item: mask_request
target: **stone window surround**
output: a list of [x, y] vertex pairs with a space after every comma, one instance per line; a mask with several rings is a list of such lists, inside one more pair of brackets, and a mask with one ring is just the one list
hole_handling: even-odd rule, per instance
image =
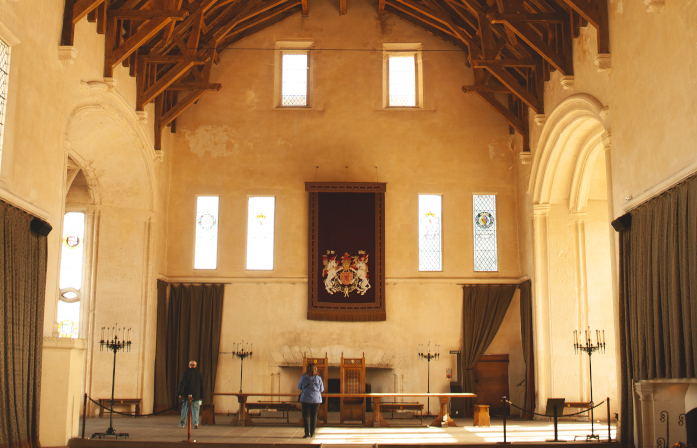
[[[278, 110], [314, 110], [313, 91], [314, 78], [313, 75], [314, 62], [310, 51], [314, 46], [314, 40], [281, 40], [276, 42], [274, 54], [274, 86], [273, 109]], [[282, 58], [283, 54], [308, 54], [307, 106], [282, 106]]]
[[[422, 43], [383, 43], [383, 47], [382, 94], [382, 109], [393, 110], [418, 110], [424, 108], [423, 73], [422, 48]], [[396, 54], [403, 56], [414, 54], [416, 61], [416, 105], [407, 107], [397, 106], [389, 106], [389, 57]]]

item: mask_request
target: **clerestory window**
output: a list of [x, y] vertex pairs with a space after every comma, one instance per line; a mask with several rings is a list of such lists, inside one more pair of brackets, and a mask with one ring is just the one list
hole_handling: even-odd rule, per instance
[[421, 108], [423, 104], [423, 76], [421, 50], [421, 44], [397, 43], [382, 44], [384, 49], [383, 86], [383, 108]]

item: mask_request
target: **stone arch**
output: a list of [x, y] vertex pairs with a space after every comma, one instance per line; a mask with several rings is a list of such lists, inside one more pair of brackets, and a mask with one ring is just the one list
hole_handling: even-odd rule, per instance
[[[94, 243], [94, 250], [90, 253], [92, 266], [90, 310], [83, 315], [88, 320], [89, 332], [98, 332], [99, 327], [117, 325], [132, 328], [132, 341], [143, 355], [124, 359], [124, 371], [128, 372], [129, 378], [126, 394], [144, 398], [144, 407], [152, 406], [152, 385], [147, 382], [147, 368], [154, 352], [154, 333], [148, 329], [154, 325], [153, 302], [155, 298], [155, 226], [156, 190], [155, 165], [159, 159], [138, 115], [128, 103], [114, 90], [113, 85], [95, 81], [81, 83], [81, 95], [67, 114], [62, 139], [66, 168], [70, 161], [79, 168], [86, 180], [89, 192], [89, 219], [92, 225], [89, 235]], [[95, 338], [88, 334], [83, 372], [85, 392], [90, 396], [107, 396], [112, 384], [97, 373], [102, 367], [95, 363]], [[92, 414], [97, 411], [92, 405], [88, 412]]]
[[[544, 409], [547, 397], [564, 396], [569, 401], [589, 401], [588, 359], [575, 355], [571, 343], [560, 345], [560, 341], [571, 341], [571, 329], [607, 327], [607, 339], [612, 342], [617, 316], [603, 311], [601, 303], [605, 295], [616, 297], [614, 253], [608, 216], [611, 208], [611, 183], [606, 177], [610, 175], [609, 164], [609, 142], [610, 134], [608, 109], [596, 98], [586, 93], [568, 97], [553, 110], [543, 127], [534, 156], [528, 191], [533, 203], [534, 291], [534, 306], [537, 403], [540, 410]], [[589, 198], [595, 173], [603, 177], [604, 198], [589, 207]], [[606, 383], [603, 391], [615, 396], [616, 389]], [[608, 357], [614, 363], [613, 348]], [[616, 367], [608, 363], [608, 370]], [[594, 387], [600, 386], [595, 378]], [[605, 273], [599, 272], [602, 265]], [[602, 401], [595, 396], [596, 403]]]
[[139, 118], [122, 97], [105, 84], [100, 82], [82, 83], [83, 96], [75, 105], [68, 116], [63, 137], [63, 146], [67, 154], [79, 165], [93, 190], [95, 205], [106, 203], [153, 211], [155, 199], [155, 186], [154, 163], [157, 158], [150, 140], [139, 122]]

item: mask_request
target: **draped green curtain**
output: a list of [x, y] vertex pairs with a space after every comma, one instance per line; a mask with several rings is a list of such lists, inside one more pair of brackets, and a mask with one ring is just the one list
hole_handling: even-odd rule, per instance
[[[462, 360], [463, 382], [463, 392], [474, 392], [474, 376], [473, 369], [493, 340], [502, 322], [517, 287], [515, 284], [477, 284], [477, 285], [463, 285], [463, 356]], [[471, 408], [471, 400], [466, 400], [466, 409]]]
[[158, 306], [157, 345], [155, 380], [155, 407], [157, 411], [166, 409], [177, 404], [176, 388], [180, 377], [187, 368], [190, 360], [198, 361], [198, 368], [204, 378], [204, 404], [211, 404], [215, 385], [222, 323], [222, 313], [224, 293], [224, 284], [178, 285], [170, 285], [169, 298], [163, 291], [161, 283], [158, 287]]
[[46, 274], [47, 238], [34, 233], [30, 229], [30, 223], [33, 217], [4, 202], [0, 202], [0, 392], [0, 447], [39, 448], [39, 415]]
[[693, 176], [631, 212], [632, 220], [631, 227], [620, 233], [620, 305], [621, 395], [620, 440], [622, 446], [633, 446], [633, 409], [632, 402], [634, 382], [649, 379], [694, 378], [697, 371], [697, 177]]
[[521, 335], [524, 358], [526, 364], [525, 379], [525, 391], [523, 407], [528, 412], [524, 414], [523, 418], [529, 420], [533, 419], [533, 414], [535, 406], [534, 362], [533, 339], [532, 304], [531, 285], [531, 281], [527, 280], [519, 285], [520, 292]]

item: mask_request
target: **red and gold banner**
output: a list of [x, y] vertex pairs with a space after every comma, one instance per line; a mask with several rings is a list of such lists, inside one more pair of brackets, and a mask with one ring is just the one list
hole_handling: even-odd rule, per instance
[[306, 183], [306, 189], [309, 193], [309, 231], [308, 320], [353, 321], [386, 321], [385, 304], [384, 257], [385, 241], [385, 183], [314, 183]]

